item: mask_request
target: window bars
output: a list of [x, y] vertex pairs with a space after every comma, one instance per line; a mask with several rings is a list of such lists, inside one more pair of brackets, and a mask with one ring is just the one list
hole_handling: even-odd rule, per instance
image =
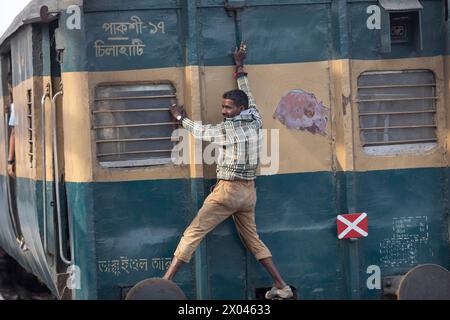
[[169, 106], [176, 102], [176, 95], [174, 87], [168, 83], [159, 83], [157, 84], [147, 84], [103, 85], [96, 88], [96, 95], [93, 113], [93, 128], [96, 133], [97, 158], [102, 166], [109, 167], [128, 167], [164, 164], [170, 162], [172, 150], [175, 142], [171, 138], [173, 130], [177, 128], [178, 123], [174, 122], [169, 112]]
[[410, 70], [406, 71], [385, 71], [365, 72], [358, 78], [358, 96], [360, 135], [363, 147], [372, 146], [409, 144], [433, 142], [437, 142], [435, 114], [437, 100], [435, 78], [432, 72], [427, 70]]

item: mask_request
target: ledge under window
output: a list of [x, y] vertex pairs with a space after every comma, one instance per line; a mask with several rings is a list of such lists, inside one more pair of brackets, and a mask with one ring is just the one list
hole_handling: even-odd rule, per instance
[[373, 156], [390, 156], [406, 154], [420, 155], [430, 151], [434, 149], [438, 144], [435, 142], [430, 142], [428, 143], [419, 143], [398, 145], [378, 146], [368, 146], [363, 148], [365, 154]]

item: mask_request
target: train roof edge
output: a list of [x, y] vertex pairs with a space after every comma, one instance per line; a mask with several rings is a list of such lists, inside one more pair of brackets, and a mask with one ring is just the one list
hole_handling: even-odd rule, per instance
[[18, 29], [24, 25], [32, 23], [41, 22], [40, 11], [41, 7], [45, 5], [49, 8], [49, 13], [54, 12], [59, 12], [65, 9], [71, 5], [77, 5], [82, 6], [84, 0], [32, 0], [15, 18], [0, 39], [0, 48], [2, 48], [9, 37], [15, 33]]

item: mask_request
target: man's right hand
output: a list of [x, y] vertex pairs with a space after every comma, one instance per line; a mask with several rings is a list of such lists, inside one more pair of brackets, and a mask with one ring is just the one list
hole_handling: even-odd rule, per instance
[[170, 111], [173, 117], [177, 120], [182, 120], [180, 119], [186, 116], [186, 113], [183, 106], [180, 106], [176, 104], [174, 104], [170, 107]]
[[15, 178], [15, 164], [8, 164], [8, 174], [11, 178]]

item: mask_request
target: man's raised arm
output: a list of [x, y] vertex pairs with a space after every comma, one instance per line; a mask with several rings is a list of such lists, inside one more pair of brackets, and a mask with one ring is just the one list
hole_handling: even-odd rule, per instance
[[244, 66], [244, 61], [246, 57], [246, 46], [243, 42], [238, 50], [236, 49], [234, 56], [236, 67], [236, 71], [235, 76], [239, 89], [243, 91], [247, 94], [249, 102], [249, 108], [247, 112], [253, 115], [254, 119], [259, 122], [259, 123], [262, 128], [262, 118], [257, 108], [256, 102], [251, 92], [250, 87], [249, 81]]

